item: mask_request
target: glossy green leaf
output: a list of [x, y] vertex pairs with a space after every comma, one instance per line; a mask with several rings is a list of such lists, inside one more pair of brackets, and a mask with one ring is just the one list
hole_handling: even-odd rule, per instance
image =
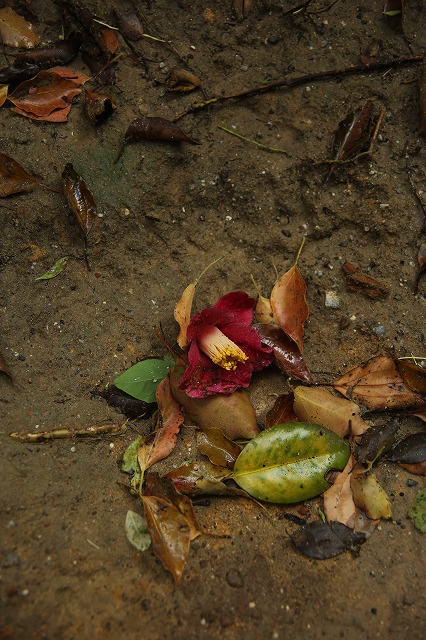
[[47, 272], [40, 276], [35, 279], [37, 281], [45, 280], [49, 280], [54, 278], [62, 272], [63, 272], [65, 266], [68, 260], [68, 256], [66, 256], [59, 259]]
[[417, 494], [412, 507], [409, 513], [410, 519], [411, 517], [416, 528], [420, 530], [422, 533], [426, 533], [426, 489], [423, 489], [417, 493]]
[[114, 383], [117, 388], [134, 397], [147, 403], [156, 402], [156, 390], [159, 384], [166, 376], [170, 365], [170, 361], [156, 358], [146, 358], [131, 367], [117, 378], [115, 379]]
[[151, 538], [148, 529], [147, 521], [145, 517], [133, 511], [129, 510], [126, 516], [125, 527], [128, 540], [134, 547], [141, 551], [146, 551], [149, 547], [151, 543]]
[[238, 458], [234, 466], [233, 479], [250, 495], [261, 500], [277, 503], [292, 503], [305, 500], [320, 494], [331, 486], [324, 477], [330, 469], [343, 470], [349, 458], [350, 450], [348, 443], [327, 428], [311, 423], [298, 422], [281, 424], [262, 432], [247, 445]]

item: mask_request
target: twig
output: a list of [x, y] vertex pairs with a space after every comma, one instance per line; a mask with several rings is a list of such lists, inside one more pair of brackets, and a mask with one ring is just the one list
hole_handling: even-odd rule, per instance
[[294, 77], [287, 77], [281, 80], [264, 85], [238, 93], [225, 96], [220, 96], [201, 102], [193, 104], [186, 110], [174, 118], [174, 123], [189, 114], [202, 110], [215, 104], [220, 104], [232, 100], [247, 98], [268, 93], [277, 89], [283, 89], [297, 86], [330, 78], [336, 78], [360, 74], [370, 73], [385, 69], [423, 62], [424, 57], [420, 55], [397, 58], [394, 60], [386, 62], [377, 62], [367, 65], [363, 64], [341, 69], [336, 69], [325, 71], [304, 74]]
[[[405, 148], [406, 170], [412, 191], [420, 205], [424, 215], [424, 219], [420, 233], [422, 235], [426, 234], [426, 205], [417, 190], [413, 177], [413, 170], [411, 165], [409, 161], [409, 152], [408, 154], [409, 147], [407, 142]], [[424, 266], [420, 261], [419, 269], [416, 276], [414, 284], [414, 295], [416, 295], [418, 291], [418, 287], [420, 279], [426, 272]], [[420, 242], [420, 252], [425, 241], [424, 239], [423, 242]]]
[[126, 431], [127, 425], [126, 423], [120, 424], [116, 422], [115, 423], [94, 425], [78, 429], [68, 428], [60, 428], [48, 431], [29, 433], [16, 432], [9, 434], [11, 438], [22, 442], [33, 443], [56, 439], [86, 437], [94, 437], [107, 434], [110, 435], [121, 435]]
[[250, 143], [260, 147], [268, 151], [273, 152], [282, 153], [290, 156], [289, 152], [278, 148], [273, 148], [241, 135], [223, 126], [219, 126], [218, 128], [242, 140]]
[[304, 0], [306, 1], [302, 3], [293, 8], [286, 11], [282, 14], [282, 17], [286, 17], [286, 16], [295, 14], [300, 12], [307, 8], [312, 1], [313, 0]]

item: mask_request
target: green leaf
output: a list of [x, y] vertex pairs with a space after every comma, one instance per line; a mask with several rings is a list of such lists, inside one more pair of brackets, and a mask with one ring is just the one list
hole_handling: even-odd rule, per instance
[[63, 272], [65, 266], [68, 260], [68, 256], [66, 256], [59, 259], [47, 272], [40, 276], [34, 279], [37, 281], [44, 280], [48, 280], [54, 278], [62, 272]]
[[170, 364], [169, 360], [153, 358], [148, 358], [137, 363], [115, 379], [114, 383], [117, 388], [138, 399], [148, 403], [156, 402], [156, 390], [158, 385], [167, 375]]
[[131, 484], [134, 489], [139, 485], [141, 478], [142, 473], [140, 465], [138, 459], [138, 449], [143, 437], [139, 435], [128, 447], [125, 452], [123, 456], [123, 460], [121, 468], [123, 472], [129, 473], [133, 473], [133, 476]]
[[383, 11], [384, 15], [392, 17], [398, 15], [402, 13], [402, 11], [400, 10], [391, 10], [387, 11]]
[[129, 510], [126, 516], [125, 526], [127, 537], [130, 543], [140, 551], [146, 551], [149, 547], [151, 543], [151, 538], [148, 529], [147, 521], [145, 517], [133, 511]]
[[426, 489], [423, 489], [417, 493], [417, 494], [412, 507], [409, 513], [409, 517], [412, 518], [414, 524], [416, 528], [420, 530], [422, 533], [426, 533]]
[[348, 443], [327, 428], [311, 423], [298, 422], [281, 424], [262, 432], [248, 444], [236, 460], [232, 477], [244, 490], [257, 499], [277, 503], [294, 503], [314, 497], [331, 487], [324, 477], [330, 469], [343, 470], [349, 458], [350, 450]]

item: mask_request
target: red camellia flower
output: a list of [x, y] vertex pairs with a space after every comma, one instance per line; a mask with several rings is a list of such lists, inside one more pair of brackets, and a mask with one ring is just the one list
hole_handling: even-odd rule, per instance
[[254, 311], [255, 300], [242, 291], [234, 291], [220, 298], [213, 307], [207, 308], [193, 317], [187, 328], [188, 352], [189, 365], [185, 371], [180, 388], [192, 397], [198, 398], [219, 393], [231, 393], [242, 387], [248, 387], [253, 371], [259, 370], [271, 363], [273, 359], [272, 349], [262, 346], [258, 333], [251, 325]]

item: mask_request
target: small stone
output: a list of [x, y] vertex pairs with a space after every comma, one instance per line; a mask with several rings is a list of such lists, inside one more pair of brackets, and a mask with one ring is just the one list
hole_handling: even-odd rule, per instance
[[19, 565], [20, 561], [19, 557], [16, 554], [12, 553], [8, 553], [4, 558], [3, 563], [2, 561], [2, 566], [6, 568]]
[[276, 35], [272, 35], [268, 37], [267, 40], [269, 44], [277, 44], [279, 41], [279, 37]]
[[76, 452], [76, 447], [74, 446], [73, 445], [70, 449], [71, 452], [74, 453]]
[[23, 362], [27, 359], [26, 358], [25, 356], [20, 354], [18, 357], [18, 360]]
[[325, 307], [333, 309], [339, 309], [341, 306], [341, 302], [340, 298], [336, 292], [334, 291], [327, 291], [325, 295]]
[[418, 485], [418, 482], [416, 480], [409, 478], [406, 483], [407, 486], [410, 487], [414, 487]]
[[228, 585], [234, 588], [242, 588], [244, 584], [241, 574], [238, 569], [231, 569], [226, 573], [226, 578]]
[[385, 333], [385, 328], [383, 325], [379, 325], [374, 328], [374, 333], [375, 331], [376, 335], [384, 335]]

